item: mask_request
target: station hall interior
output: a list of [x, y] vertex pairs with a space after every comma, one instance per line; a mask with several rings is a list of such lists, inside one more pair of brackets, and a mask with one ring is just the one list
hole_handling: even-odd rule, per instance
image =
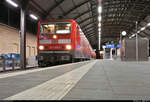
[[0, 91], [0, 100], [150, 100], [150, 0], [0, 0]]

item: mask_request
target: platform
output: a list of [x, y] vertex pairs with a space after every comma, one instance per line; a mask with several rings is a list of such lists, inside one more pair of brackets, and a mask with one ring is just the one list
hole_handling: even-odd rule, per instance
[[0, 99], [7, 100], [138, 100], [145, 99], [150, 100], [150, 62], [126, 62], [106, 60], [92, 60], [94, 61], [89, 61], [63, 65], [51, 67], [34, 69], [23, 71], [4, 73], [0, 73]]

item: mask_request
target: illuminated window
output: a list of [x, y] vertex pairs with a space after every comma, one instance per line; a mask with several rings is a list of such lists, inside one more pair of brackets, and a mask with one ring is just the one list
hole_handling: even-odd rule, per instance
[[71, 33], [71, 24], [69, 23], [56, 23], [50, 24], [51, 23], [47, 24], [41, 24], [40, 30], [41, 34], [67, 34]]
[[56, 34], [66, 34], [71, 33], [71, 24], [69, 23], [57, 23], [56, 26]]
[[55, 25], [53, 24], [42, 24], [41, 27], [41, 33], [46, 34], [54, 34], [55, 32]]

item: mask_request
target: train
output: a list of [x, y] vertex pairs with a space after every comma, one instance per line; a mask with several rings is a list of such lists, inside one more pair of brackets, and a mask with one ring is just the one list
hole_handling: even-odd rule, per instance
[[71, 19], [67, 20], [61, 20], [43, 21], [39, 21], [38, 25], [37, 44], [38, 58], [38, 62], [39, 66], [46, 66], [51, 63], [62, 62], [71, 62], [87, 60], [94, 59], [96, 58], [96, 54], [94, 50], [92, 48], [89, 42], [84, 34], [82, 30], [75, 20]]

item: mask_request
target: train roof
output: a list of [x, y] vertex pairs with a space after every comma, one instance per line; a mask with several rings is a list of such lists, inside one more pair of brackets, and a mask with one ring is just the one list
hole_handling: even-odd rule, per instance
[[39, 21], [39, 23], [43, 23], [54, 22], [74, 22], [78, 23], [73, 19], [63, 19], [57, 20], [59, 19], [56, 20], [55, 18], [54, 20], [50, 20], [44, 21], [40, 20], [42, 21]]

